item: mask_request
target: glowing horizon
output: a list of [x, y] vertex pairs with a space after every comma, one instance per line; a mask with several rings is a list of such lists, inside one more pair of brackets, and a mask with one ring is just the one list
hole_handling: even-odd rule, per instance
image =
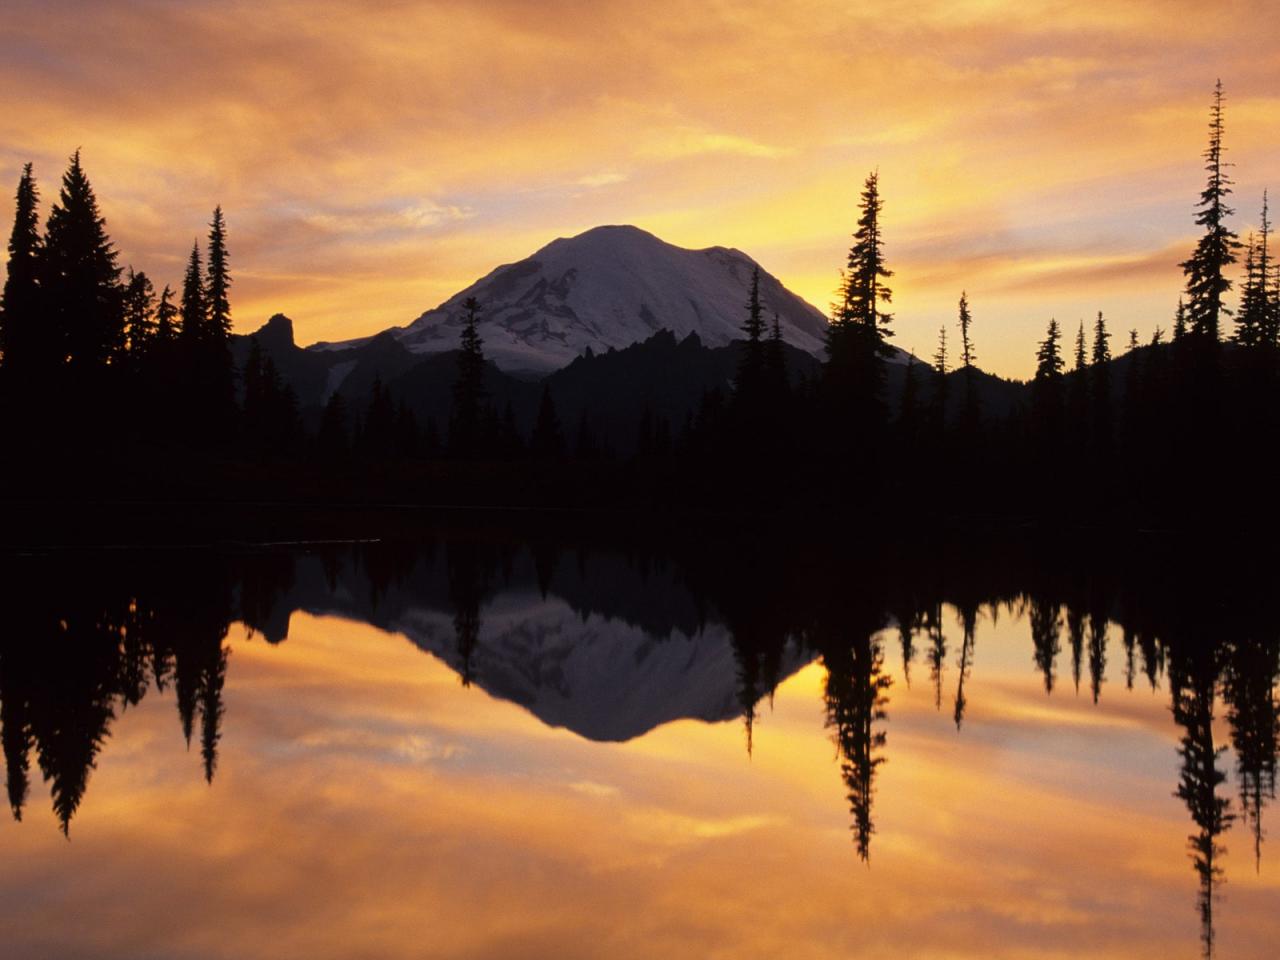
[[[1244, 236], [1257, 221], [1264, 187], [1280, 185], [1280, 58], [1266, 30], [1268, 3], [1250, 0], [1208, 14], [1188, 0], [1141, 0], [1129, 4], [923, 0], [909, 5], [848, 5], [822, 0], [706, 4], [694, 16], [665, 0], [644, 7], [614, 2], [371, 4], [282, 0], [174, 5], [16, 1], [6, 5], [0, 37], [0, 190], [9, 198], [24, 161], [34, 161], [46, 216], [68, 155], [79, 146], [123, 263], [177, 286], [184, 256], [219, 202], [230, 228], [235, 329], [251, 332], [277, 311], [292, 317], [300, 344], [362, 336], [408, 322], [499, 265], [526, 257], [549, 241], [604, 223], [632, 223], [678, 246], [737, 246], [824, 313], [836, 289], [866, 172], [879, 168], [897, 345], [929, 357], [941, 323], [954, 326], [960, 290], [969, 293], [980, 366], [1004, 376], [1026, 377], [1050, 316], [1068, 331], [1102, 309], [1120, 350], [1132, 327], [1145, 339], [1170, 320], [1197, 231], [1193, 220], [1212, 84], [1225, 82], [1228, 157], [1235, 163], [1234, 227]], [[14, 212], [8, 198], [0, 203], [0, 229], [7, 239]]]

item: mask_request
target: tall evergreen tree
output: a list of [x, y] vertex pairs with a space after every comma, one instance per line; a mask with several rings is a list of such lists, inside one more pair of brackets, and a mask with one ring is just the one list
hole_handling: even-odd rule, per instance
[[1041, 456], [1042, 465], [1060, 454], [1064, 413], [1063, 380], [1064, 361], [1059, 346], [1061, 337], [1060, 328], [1055, 319], [1051, 319], [1046, 331], [1046, 336], [1037, 349], [1037, 366], [1032, 385], [1032, 406], [1035, 434], [1042, 445]]
[[155, 313], [156, 305], [154, 288], [150, 280], [144, 272], [136, 272], [130, 267], [125, 288], [125, 316], [128, 352], [136, 358], [141, 356], [149, 347], [155, 335], [156, 325]]
[[1069, 402], [1071, 417], [1074, 424], [1078, 429], [1083, 427], [1087, 420], [1088, 402], [1088, 374], [1087, 343], [1082, 320], [1076, 335]]
[[855, 435], [874, 431], [885, 419], [880, 396], [884, 380], [884, 361], [890, 350], [884, 339], [892, 333], [889, 326], [892, 318], [883, 308], [892, 302], [892, 291], [884, 282], [894, 274], [886, 266], [880, 220], [883, 206], [878, 187], [878, 174], [874, 171], [866, 179], [860, 201], [861, 213], [848, 257], [841, 288], [841, 299], [827, 333], [828, 361], [825, 374], [836, 403]]
[[1270, 224], [1267, 194], [1264, 192], [1259, 235], [1250, 234], [1246, 247], [1244, 279], [1236, 322], [1235, 341], [1246, 347], [1276, 346], [1275, 312], [1271, 288], [1273, 265], [1269, 244]]
[[1210, 114], [1209, 143], [1203, 156], [1208, 179], [1199, 201], [1196, 223], [1206, 229], [1191, 257], [1181, 265], [1186, 277], [1187, 307], [1191, 333], [1196, 337], [1202, 354], [1206, 346], [1213, 347], [1218, 343], [1221, 317], [1231, 312], [1222, 301], [1232, 285], [1226, 269], [1236, 261], [1236, 252], [1240, 247], [1238, 236], [1227, 226], [1227, 220], [1234, 212], [1227, 204], [1232, 182], [1225, 171], [1229, 165], [1224, 159], [1223, 91], [1220, 79], [1216, 85]]
[[1090, 401], [1092, 406], [1094, 439], [1095, 447], [1104, 454], [1109, 452], [1113, 441], [1113, 429], [1111, 375], [1111, 354], [1109, 345], [1110, 335], [1107, 330], [1103, 313], [1099, 310], [1095, 324], [1090, 371]]
[[208, 238], [208, 254], [207, 275], [204, 296], [211, 339], [225, 339], [231, 335], [231, 309], [228, 296], [231, 279], [229, 272], [225, 222], [221, 208], [217, 206], [214, 211]]
[[11, 371], [41, 367], [57, 360], [57, 356], [51, 357], [46, 343], [42, 350], [42, 322], [39, 309], [39, 276], [42, 245], [39, 233], [38, 216], [39, 194], [31, 163], [26, 163], [17, 188], [15, 218], [8, 245], [7, 271], [0, 308], [0, 350], [4, 367]]
[[885, 264], [880, 217], [883, 207], [878, 188], [878, 172], [873, 172], [867, 178], [861, 198], [861, 215], [847, 262], [847, 272], [843, 291], [843, 302], [838, 321], [859, 324], [874, 331], [880, 340], [892, 334], [889, 328], [892, 316], [881, 309], [892, 302], [892, 290], [883, 282], [894, 275]]
[[961, 363], [964, 370], [971, 370], [976, 362], [976, 355], [970, 335], [970, 330], [972, 319], [967, 299], [967, 293], [962, 291], [959, 303], [959, 319], [958, 323], [961, 333]]
[[[1267, 314], [1265, 328], [1266, 342], [1275, 346], [1280, 346], [1280, 258], [1273, 255], [1268, 251], [1265, 258], [1270, 261], [1269, 279], [1267, 275], [1268, 271], [1264, 266], [1263, 275], [1264, 287], [1268, 292], [1265, 298], [1267, 305]], [[1266, 215], [1266, 196], [1264, 192], [1264, 237], [1270, 233], [1270, 222]]]
[[41, 279], [43, 310], [61, 345], [61, 355], [73, 369], [100, 369], [124, 344], [123, 302], [115, 251], [107, 235], [94, 192], [76, 151], [64, 176], [59, 199], [50, 212], [43, 249]]
[[206, 303], [200, 251], [197, 240], [193, 245], [184, 277], [182, 292], [180, 314], [182, 339], [189, 344], [201, 342], [205, 339], [208, 313]]
[[934, 444], [940, 443], [945, 433], [948, 396], [948, 360], [946, 330], [944, 323], [939, 330], [939, 342], [933, 358], [933, 367], [931, 409], [931, 425]]
[[167, 283], [161, 294], [156, 307], [154, 339], [156, 343], [166, 344], [174, 340], [177, 335], [177, 326], [175, 322], [179, 317], [179, 310], [172, 302], [175, 293]]
[[1183, 298], [1179, 298], [1178, 304], [1175, 314], [1172, 330], [1172, 340], [1175, 342], [1181, 341], [1187, 334], [1188, 330], [1187, 325], [1187, 318], [1185, 302]]
[[1256, 246], [1254, 234], [1250, 233], [1245, 244], [1244, 279], [1241, 289], [1240, 305], [1236, 315], [1236, 329], [1233, 339], [1243, 347], [1255, 347], [1261, 343], [1261, 315], [1265, 308], [1263, 298], [1265, 291], [1259, 286], [1256, 258]]
[[981, 407], [977, 384], [976, 353], [970, 332], [972, 319], [966, 293], [962, 291], [959, 303], [959, 325], [961, 336], [961, 367], [963, 374], [965, 391], [962, 418], [966, 452], [974, 453], [974, 447], [981, 417]]
[[1051, 319], [1047, 328], [1045, 340], [1040, 342], [1037, 351], [1037, 365], [1035, 377], [1035, 382], [1061, 382], [1065, 362], [1062, 357], [1059, 345], [1061, 337], [1060, 328], [1055, 319]]
[[1091, 359], [1091, 367], [1095, 368], [1110, 362], [1112, 356], [1109, 344], [1111, 336], [1107, 329], [1103, 313], [1099, 310], [1095, 323]]

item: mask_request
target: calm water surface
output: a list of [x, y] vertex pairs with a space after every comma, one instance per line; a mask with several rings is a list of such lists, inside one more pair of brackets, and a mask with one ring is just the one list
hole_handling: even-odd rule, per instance
[[408, 544], [331, 544], [267, 549], [30, 555], [5, 560], [7, 622], [0, 640], [0, 708], [11, 817], [0, 825], [0, 929], [6, 958], [710, 958], [1273, 957], [1280, 938], [1280, 873], [1266, 839], [1275, 789], [1280, 629], [1269, 616], [1213, 593], [1098, 574], [976, 563], [876, 574], [709, 550], [690, 561], [619, 551], [467, 539]]

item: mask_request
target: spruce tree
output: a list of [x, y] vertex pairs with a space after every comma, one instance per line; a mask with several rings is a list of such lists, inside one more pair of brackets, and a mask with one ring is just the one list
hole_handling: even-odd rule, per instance
[[883, 207], [878, 188], [878, 172], [873, 172], [867, 178], [861, 198], [861, 214], [848, 257], [842, 307], [838, 318], [838, 322], [857, 324], [874, 332], [878, 348], [884, 352], [883, 338], [892, 335], [889, 326], [893, 317], [880, 308], [892, 302], [892, 291], [883, 281], [894, 275], [885, 264], [880, 217]]
[[[1269, 258], [1272, 262], [1270, 269], [1270, 277], [1263, 275], [1264, 286], [1268, 292], [1265, 298], [1267, 304], [1266, 337], [1266, 342], [1273, 346], [1280, 346], [1280, 258], [1269, 254]], [[1268, 230], [1270, 225], [1268, 220], [1267, 224]]]
[[183, 282], [180, 313], [182, 339], [189, 344], [199, 343], [205, 339], [208, 313], [204, 293], [201, 259], [198, 240], [193, 245]]
[[177, 335], [177, 326], [175, 322], [179, 316], [179, 309], [173, 303], [174, 292], [167, 283], [156, 306], [154, 340], [158, 344], [167, 344], [173, 341]]
[[1073, 455], [1078, 458], [1084, 454], [1089, 433], [1089, 379], [1086, 340], [1083, 321], [1080, 322], [1075, 342], [1074, 363], [1069, 383], [1068, 398], [1068, 425]]
[[150, 346], [155, 335], [156, 327], [155, 311], [156, 305], [154, 288], [150, 280], [144, 272], [136, 272], [130, 267], [125, 288], [125, 316], [128, 351], [135, 359], [141, 357]]
[[1247, 245], [1245, 276], [1237, 319], [1236, 341], [1246, 346], [1275, 347], [1280, 336], [1280, 313], [1277, 309], [1276, 293], [1273, 289], [1273, 277], [1276, 265], [1270, 246], [1271, 225], [1269, 215], [1268, 193], [1264, 190], [1259, 232], [1256, 237], [1251, 234]]
[[1135, 461], [1139, 443], [1142, 438], [1142, 414], [1141, 403], [1143, 392], [1143, 357], [1139, 353], [1140, 343], [1137, 329], [1131, 329], [1129, 337], [1124, 393], [1124, 427], [1126, 435], [1125, 453], [1129, 455], [1135, 468], [1142, 466]]
[[1112, 358], [1109, 343], [1111, 336], [1107, 330], [1103, 313], [1099, 310], [1095, 324], [1091, 360], [1091, 366], [1096, 368], [1109, 362]]
[[1061, 332], [1055, 318], [1051, 319], [1047, 328], [1045, 339], [1039, 343], [1036, 354], [1037, 366], [1032, 385], [1032, 399], [1036, 433], [1048, 446], [1055, 447], [1059, 441], [1062, 427], [1063, 407], [1062, 381], [1065, 363], [1061, 355], [1060, 346]]
[[60, 345], [60, 354], [73, 369], [99, 369], [121, 350], [124, 342], [123, 301], [115, 252], [108, 237], [92, 186], [85, 174], [77, 150], [64, 176], [58, 202], [52, 208], [46, 229], [41, 268], [42, 303], [46, 322], [51, 324]]
[[967, 293], [962, 291], [958, 307], [959, 317], [958, 324], [961, 335], [961, 368], [963, 372], [965, 391], [962, 424], [966, 435], [965, 442], [966, 448], [971, 452], [975, 442], [981, 416], [980, 400], [978, 394], [976, 374], [976, 354], [970, 333], [972, 318], [967, 299]]
[[959, 319], [958, 323], [961, 333], [961, 341], [962, 349], [961, 358], [962, 368], [967, 371], [972, 369], [976, 360], [976, 355], [970, 335], [970, 330], [972, 319], [967, 300], [967, 293], [962, 291], [959, 303]]
[[1266, 322], [1266, 287], [1260, 282], [1256, 241], [1252, 232], [1246, 241], [1244, 280], [1241, 290], [1240, 304], [1236, 316], [1236, 328], [1233, 339], [1243, 347], [1250, 348], [1260, 346], [1263, 342], [1263, 328]]
[[31, 163], [26, 163], [17, 188], [15, 218], [8, 245], [7, 271], [0, 308], [0, 351], [5, 369], [11, 373], [30, 373], [57, 360], [56, 353], [52, 356], [46, 339], [40, 336], [47, 331], [40, 315], [39, 302], [39, 276], [42, 245], [39, 233], [38, 216], [39, 194]]
[[1238, 237], [1227, 225], [1227, 220], [1234, 212], [1227, 204], [1232, 182], [1227, 175], [1223, 141], [1223, 99], [1221, 80], [1216, 83], [1211, 111], [1209, 144], [1203, 156], [1208, 179], [1199, 201], [1196, 223], [1206, 229], [1190, 259], [1181, 264], [1186, 278], [1187, 306], [1190, 331], [1196, 338], [1200, 354], [1218, 344], [1221, 317], [1231, 312], [1222, 301], [1232, 284], [1226, 273], [1228, 267], [1236, 261], [1236, 252], [1240, 247]]
[[1059, 345], [1061, 337], [1059, 326], [1055, 319], [1051, 319], [1047, 328], [1045, 340], [1040, 342], [1037, 351], [1037, 367], [1035, 375], [1035, 382], [1061, 382], [1065, 362], [1062, 358]]
[[1095, 450], [1104, 455], [1109, 453], [1113, 438], [1113, 428], [1110, 362], [1112, 358], [1109, 346], [1110, 335], [1107, 330], [1103, 313], [1099, 310], [1095, 324], [1090, 371], [1090, 400], [1092, 407]]
[[1187, 335], [1187, 317], [1185, 303], [1183, 298], [1179, 298], [1178, 304], [1176, 310], [1172, 330], [1172, 338], [1173, 342], [1179, 342]]
[[208, 238], [207, 278], [204, 293], [210, 339], [227, 339], [231, 333], [231, 309], [228, 295], [231, 282], [228, 266], [228, 254], [226, 246], [226, 227], [221, 207], [217, 206], [214, 211]]
[[931, 417], [935, 443], [940, 442], [945, 431], [946, 423], [948, 384], [947, 378], [948, 370], [948, 359], [946, 337], [946, 327], [944, 323], [939, 330], [939, 342], [933, 358], [933, 381]]
[[891, 351], [884, 339], [890, 335], [891, 315], [882, 309], [892, 301], [892, 292], [884, 282], [893, 275], [885, 263], [880, 218], [883, 206], [878, 189], [878, 174], [874, 172], [867, 177], [860, 201], [861, 213], [848, 257], [841, 288], [841, 301], [836, 307], [827, 335], [828, 361], [825, 368], [827, 385], [835, 405], [835, 412], [844, 422], [843, 427], [854, 437], [874, 433], [882, 426], [885, 417], [881, 396], [885, 376], [884, 361]]

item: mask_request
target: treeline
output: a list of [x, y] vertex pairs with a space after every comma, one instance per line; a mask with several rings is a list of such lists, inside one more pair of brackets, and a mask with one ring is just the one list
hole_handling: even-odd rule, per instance
[[208, 446], [229, 443], [236, 432], [235, 373], [228, 348], [231, 327], [230, 288], [226, 227], [221, 208], [215, 209], [208, 231], [207, 263], [203, 263], [199, 243], [193, 246], [178, 292], [167, 283], [160, 291], [145, 273], [122, 269], [78, 152], [72, 156], [42, 234], [39, 228], [39, 190], [30, 164], [26, 165], [19, 183], [0, 323], [0, 385], [5, 405], [4, 426], [13, 448], [37, 459], [28, 468], [39, 470], [41, 460], [62, 466], [93, 464], [105, 451], [115, 460], [124, 448], [155, 445]]
[[[1275, 441], [1280, 420], [1280, 268], [1270, 247], [1271, 225], [1264, 192], [1259, 229], [1243, 245], [1230, 225], [1232, 184], [1225, 159], [1222, 84], [1215, 88], [1204, 160], [1207, 178], [1195, 218], [1204, 233], [1182, 268], [1187, 281], [1168, 334], [1158, 327], [1146, 344], [1131, 330], [1123, 353], [1113, 351], [1114, 335], [1101, 311], [1090, 325], [1080, 322], [1070, 358], [1059, 322], [1050, 320], [1036, 354], [1036, 371], [1022, 402], [1000, 413], [984, 408], [991, 378], [976, 366], [975, 319], [967, 294], [960, 293], [952, 343], [943, 324], [931, 365], [907, 356], [896, 391], [885, 390], [895, 353], [890, 346], [892, 294], [881, 226], [883, 204], [875, 172], [867, 178], [861, 198], [861, 212], [828, 335], [828, 356], [819, 377], [784, 396], [740, 375], [729, 406], [740, 422], [727, 432], [741, 457], [780, 447], [801, 473], [809, 465], [806, 488], [835, 503], [852, 502], [866, 508], [887, 498], [923, 511], [963, 514], [969, 512], [1111, 518], [1119, 511], [1173, 524], [1236, 507], [1253, 521], [1275, 516], [1264, 491], [1280, 480]], [[1228, 306], [1232, 268], [1244, 248], [1244, 278], [1236, 310]], [[745, 327], [747, 357], [758, 356], [763, 348], [752, 306]], [[768, 417], [781, 403], [785, 416]], [[951, 358], [958, 338], [958, 363]]]
[[[1275, 516], [1270, 499], [1258, 493], [1280, 480], [1273, 439], [1280, 422], [1280, 280], [1265, 193], [1260, 228], [1244, 245], [1230, 226], [1232, 189], [1224, 156], [1223, 96], [1220, 83], [1214, 93], [1197, 221], [1204, 233], [1183, 267], [1186, 286], [1168, 334], [1159, 328], [1145, 344], [1130, 330], [1123, 352], [1103, 313], [1075, 331], [1073, 351], [1055, 319], [1037, 348], [1035, 376], [1014, 404], [992, 402], [999, 381], [977, 368], [978, 318], [962, 292], [954, 328], [944, 323], [931, 364], [892, 349], [892, 271], [887, 266], [878, 176], [868, 176], [828, 335], [826, 359], [811, 371], [789, 365], [778, 319], [760, 297], [758, 273], [744, 292], [744, 318], [736, 374], [675, 420], [646, 409], [622, 443], [593, 422], [590, 402], [566, 424], [547, 382], [531, 424], [491, 393], [497, 370], [487, 363], [477, 325], [484, 305], [467, 300], [455, 362], [436, 374], [452, 380], [448, 417], [415, 416], [414, 405], [375, 376], [364, 398], [332, 389], [323, 407], [305, 410], [270, 352], [254, 341], [241, 363], [233, 361], [227, 230], [220, 207], [213, 212], [204, 255], [196, 242], [177, 290], [120, 266], [77, 152], [41, 234], [39, 193], [29, 164], [19, 184], [0, 325], [0, 400], [7, 440], [26, 466], [4, 478], [10, 493], [57, 495], [81, 492], [85, 466], [92, 468], [95, 492], [144, 498], [170, 492], [238, 499], [276, 498], [764, 509], [810, 508], [856, 516], [888, 503], [926, 514], [987, 514], [1112, 519], [1121, 512], [1142, 522], [1179, 523], [1235, 503], [1256, 519]], [[1231, 270], [1244, 250], [1244, 282], [1233, 311]]]

